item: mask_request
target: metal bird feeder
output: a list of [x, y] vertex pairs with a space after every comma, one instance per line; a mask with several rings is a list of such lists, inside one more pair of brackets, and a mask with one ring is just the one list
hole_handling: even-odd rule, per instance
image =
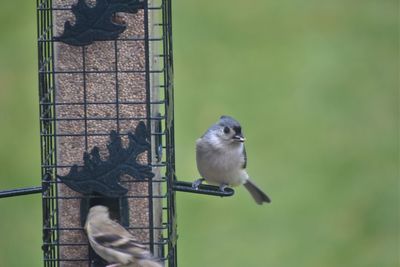
[[176, 244], [175, 197], [170, 185], [174, 182], [173, 111], [171, 21], [170, 0], [105, 0], [89, 1], [41, 0], [37, 2], [38, 22], [39, 72], [43, 189], [43, 247], [45, 266], [104, 266], [105, 262], [92, 251], [87, 241], [83, 227], [90, 206], [101, 204], [110, 208], [112, 218], [117, 220], [132, 233], [139, 242], [148, 246], [152, 253], [168, 266], [176, 266]]

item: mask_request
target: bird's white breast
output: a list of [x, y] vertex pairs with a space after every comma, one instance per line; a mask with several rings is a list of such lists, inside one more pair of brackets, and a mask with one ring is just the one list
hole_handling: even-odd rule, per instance
[[215, 140], [210, 140], [206, 142], [201, 138], [196, 141], [196, 153], [197, 165], [199, 172], [203, 178], [205, 178], [208, 183], [220, 185], [221, 183], [235, 186], [243, 184], [248, 177], [247, 172], [242, 168], [245, 160], [243, 154], [243, 144], [237, 144], [231, 145], [221, 144]]

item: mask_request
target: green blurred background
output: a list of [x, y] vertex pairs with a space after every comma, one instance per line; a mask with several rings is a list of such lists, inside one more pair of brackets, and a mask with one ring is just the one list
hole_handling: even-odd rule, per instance
[[[399, 135], [398, 100], [399, 77], [398, 0], [333, 1], [273, 1], [255, 0], [243, 1], [200, 1], [173, 1], [177, 171], [180, 179], [190, 181], [198, 177], [195, 164], [194, 141], [222, 114], [229, 114], [241, 121], [247, 138], [248, 170], [253, 179], [272, 197], [272, 205], [256, 206], [243, 188], [238, 188], [234, 197], [225, 199], [178, 193], [179, 266], [188, 267], [273, 267], [399, 266]], [[2, 1], [0, 14], [0, 189], [38, 185], [40, 177], [35, 1]], [[38, 195], [0, 200], [0, 266], [42, 266], [41, 241], [41, 203]]]

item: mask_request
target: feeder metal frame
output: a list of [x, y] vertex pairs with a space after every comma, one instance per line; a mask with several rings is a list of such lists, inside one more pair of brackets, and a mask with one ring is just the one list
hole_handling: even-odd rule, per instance
[[[126, 71], [117, 70], [113, 71], [87, 71], [83, 61], [83, 70], [73, 70], [61, 71], [55, 69], [55, 43], [62, 41], [54, 33], [54, 11], [69, 11], [73, 8], [54, 7], [52, 0], [37, 0], [38, 65], [39, 75], [41, 165], [42, 179], [42, 190], [28, 191], [32, 193], [42, 192], [43, 212], [43, 242], [44, 266], [60, 266], [61, 262], [87, 261], [90, 267], [90, 259], [60, 259], [60, 246], [88, 246], [88, 244], [67, 244], [60, 241], [60, 231], [82, 230], [82, 228], [60, 228], [59, 201], [63, 199], [73, 199], [77, 197], [59, 196], [59, 185], [61, 181], [57, 179], [59, 168], [71, 168], [72, 166], [59, 164], [57, 160], [57, 137], [85, 136], [85, 150], [90, 151], [87, 140], [88, 136], [104, 136], [110, 133], [88, 133], [86, 126], [86, 121], [99, 119], [86, 116], [82, 118], [58, 118], [56, 112], [58, 107], [66, 104], [56, 100], [56, 75], [71, 74], [107, 73], [139, 73], [145, 76], [146, 102], [134, 102], [120, 101], [118, 94], [114, 102], [89, 102], [85, 97], [84, 101], [75, 103], [71, 102], [66, 105], [82, 105], [86, 108], [90, 104], [123, 105], [145, 105], [147, 113], [145, 117], [141, 116], [124, 118], [120, 116], [104, 118], [100, 120], [117, 120], [117, 131], [119, 123], [123, 121], [144, 121], [147, 127], [147, 134], [151, 142], [155, 142], [156, 151], [148, 151], [147, 158], [150, 167], [161, 169], [161, 180], [147, 178], [148, 190], [148, 195], [127, 197], [144, 198], [148, 199], [149, 219], [149, 240], [147, 244], [153, 253], [156, 246], [162, 250], [157, 252], [169, 267], [177, 267], [176, 242], [176, 217], [174, 184], [176, 180], [175, 168], [173, 96], [173, 70], [172, 49], [171, 0], [161, 0], [151, 1], [152, 6], [148, 6], [150, 1], [144, 1], [143, 5], [144, 21], [144, 37], [120, 38], [116, 39], [123, 41], [144, 42], [145, 50], [145, 69]], [[64, 121], [76, 121], [85, 120], [85, 132], [81, 134], [61, 134], [56, 131], [57, 123]], [[155, 226], [153, 215], [153, 203], [154, 199], [162, 199], [162, 209], [163, 217], [161, 226]], [[152, 100], [151, 95], [153, 74], [158, 74], [160, 78], [157, 82], [163, 99]], [[161, 52], [157, 56], [160, 60], [161, 69], [151, 69], [150, 57], [154, 47]], [[151, 27], [159, 27], [160, 36], [151, 36], [149, 27], [152, 22], [148, 20], [150, 15], [162, 19]], [[153, 195], [153, 186], [156, 182], [165, 189], [161, 195]], [[156, 241], [154, 235], [155, 230], [161, 231], [162, 239]], [[158, 105], [161, 114], [152, 114], [152, 107]], [[82, 55], [84, 59], [86, 46], [82, 46]], [[157, 157], [157, 162], [152, 161], [154, 152]], [[117, 132], [122, 137], [129, 133]], [[131, 230], [141, 227], [126, 227]], [[86, 82], [83, 88], [86, 92]], [[96, 198], [95, 195], [88, 198]]]

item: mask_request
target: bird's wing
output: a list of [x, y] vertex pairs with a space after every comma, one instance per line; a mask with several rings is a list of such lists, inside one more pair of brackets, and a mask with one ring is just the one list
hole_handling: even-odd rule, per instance
[[147, 251], [146, 247], [138, 243], [134, 240], [132, 235], [124, 228], [119, 224], [111, 220], [106, 223], [102, 224], [101, 232], [99, 231], [93, 231], [92, 237], [95, 242], [100, 245], [106, 248], [112, 249], [120, 252], [132, 255], [135, 259], [148, 259], [152, 257], [149, 251]]
[[95, 243], [96, 242], [104, 247], [108, 248], [124, 253], [132, 255], [135, 259], [147, 259], [151, 258], [151, 254], [147, 251], [145, 247], [139, 244], [135, 241], [129, 238], [114, 234], [103, 234], [105, 235], [94, 236]]
[[244, 159], [244, 162], [242, 167], [244, 170], [247, 166], [247, 156], [245, 147], [243, 144], [243, 150], [242, 155]]

